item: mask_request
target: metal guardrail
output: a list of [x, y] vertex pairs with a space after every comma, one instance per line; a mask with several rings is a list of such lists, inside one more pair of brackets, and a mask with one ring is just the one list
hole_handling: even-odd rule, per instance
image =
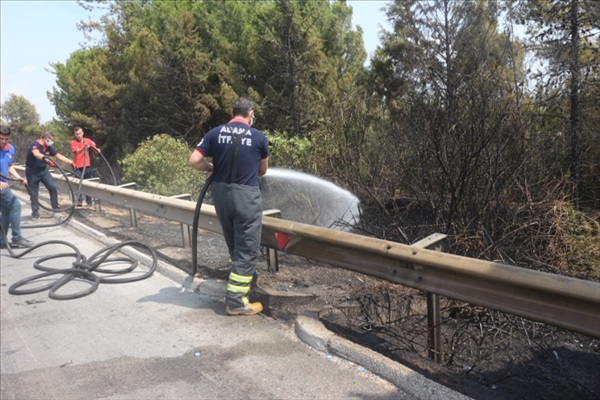
[[[264, 216], [263, 220], [262, 245], [279, 250], [436, 294], [478, 305], [600, 338], [600, 284], [588, 281], [445, 253], [335, 230]], [[91, 182], [83, 181], [82, 192], [108, 202], [186, 224], [192, 221], [195, 207], [194, 202]], [[215, 232], [222, 232], [213, 207], [202, 204], [199, 228]], [[58, 175], [54, 175], [55, 179], [63, 179]]]

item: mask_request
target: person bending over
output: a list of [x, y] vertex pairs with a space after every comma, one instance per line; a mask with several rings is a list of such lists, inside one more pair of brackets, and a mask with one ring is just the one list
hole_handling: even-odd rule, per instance
[[39, 219], [39, 186], [40, 182], [46, 187], [49, 193], [51, 206], [53, 210], [59, 210], [58, 193], [54, 180], [49, 170], [49, 165], [44, 156], [51, 156], [65, 163], [72, 164], [73, 161], [59, 153], [53, 146], [55, 138], [54, 134], [50, 132], [45, 132], [42, 137], [36, 140], [29, 145], [26, 159], [26, 177], [30, 191], [30, 195], [32, 214], [34, 220]]

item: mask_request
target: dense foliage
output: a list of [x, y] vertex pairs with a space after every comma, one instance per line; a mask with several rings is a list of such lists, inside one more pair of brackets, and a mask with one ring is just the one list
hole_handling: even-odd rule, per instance
[[257, 127], [289, 132], [295, 136], [308, 136], [344, 98], [344, 93], [352, 88], [365, 59], [361, 33], [351, 28], [351, 9], [342, 2], [298, 2], [292, 1], [228, 2], [208, 0], [203, 2], [177, 1], [130, 2], [126, 1], [109, 2], [106, 16], [100, 22], [83, 25], [87, 29], [98, 29], [104, 34], [105, 42], [98, 46], [76, 52], [64, 63], [54, 63], [58, 86], [50, 95], [59, 117], [67, 123], [83, 125], [119, 159], [142, 140], [157, 133], [166, 133], [192, 144], [212, 127], [227, 120], [233, 100], [244, 94], [259, 105]]

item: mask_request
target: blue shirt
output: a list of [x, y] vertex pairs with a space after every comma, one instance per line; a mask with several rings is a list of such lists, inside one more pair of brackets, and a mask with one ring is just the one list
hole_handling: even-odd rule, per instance
[[237, 174], [235, 183], [248, 186], [258, 187], [258, 173], [260, 161], [268, 157], [268, 141], [262, 132], [234, 118], [227, 124], [211, 129], [196, 147], [196, 150], [201, 152], [204, 157], [213, 157], [214, 173], [214, 182], [230, 182], [231, 171], [230, 166], [235, 141], [238, 141], [239, 155]]
[[[9, 143], [6, 147], [0, 150], [0, 173], [6, 176], [10, 176], [9, 168], [14, 161], [15, 155], [15, 150], [13, 145]], [[0, 181], [7, 182], [7, 180], [3, 178], [0, 178]]]

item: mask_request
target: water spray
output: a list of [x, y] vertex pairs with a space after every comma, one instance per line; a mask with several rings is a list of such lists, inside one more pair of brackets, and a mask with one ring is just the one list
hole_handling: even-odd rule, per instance
[[335, 229], [345, 230], [353, 224], [360, 215], [360, 202], [355, 195], [331, 182], [316, 176], [293, 170], [278, 168], [270, 168], [267, 173], [261, 179], [261, 190], [263, 194], [263, 201], [265, 209], [272, 208], [280, 210], [284, 219]]

